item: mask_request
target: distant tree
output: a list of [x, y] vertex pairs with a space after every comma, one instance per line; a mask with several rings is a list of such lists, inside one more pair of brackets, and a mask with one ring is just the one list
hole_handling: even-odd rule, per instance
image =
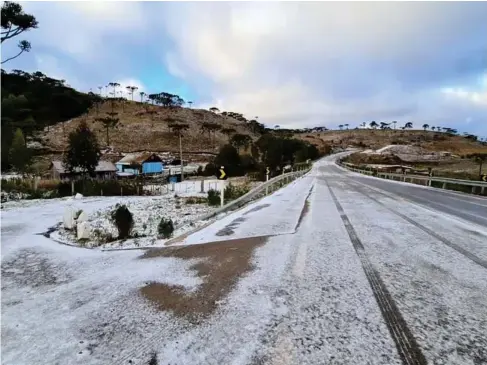
[[380, 122], [380, 129], [384, 129], [382, 130], [387, 129], [391, 129], [387, 127], [390, 125], [389, 124], [389, 123], [384, 122]]
[[407, 122], [406, 124], [405, 122], [404, 129], [409, 129], [413, 128], [413, 123], [411, 122]]
[[343, 129], [343, 125], [341, 124], [338, 126], [341, 131]]
[[244, 149], [247, 149], [252, 140], [250, 136], [245, 134], [237, 134], [233, 135], [230, 141], [231, 145], [233, 145], [238, 151], [240, 154], [240, 148], [244, 147]]
[[430, 124], [425, 124], [427, 123], [423, 124], [423, 126], [422, 126], [425, 132], [430, 126], [428, 125]]
[[131, 100], [133, 101], [134, 92], [139, 89], [137, 88], [139, 87], [133, 86], [128, 86], [125, 88], [129, 91], [128, 92], [131, 96]]
[[[1, 26], [2, 30], [1, 35], [1, 44], [5, 41], [13, 38], [24, 32], [38, 27], [38, 23], [36, 19], [33, 15], [27, 14], [24, 12], [21, 5], [14, 2], [7, 1], [2, 4], [1, 11]], [[3, 64], [20, 56], [24, 52], [29, 52], [31, 49], [31, 43], [25, 40], [21, 40], [18, 44], [20, 51], [19, 53], [1, 62]]]
[[12, 143], [10, 149], [10, 153], [9, 160], [13, 168], [20, 173], [24, 174], [31, 160], [31, 154], [29, 150], [26, 146], [26, 143], [21, 129], [17, 129], [14, 135]]
[[434, 126], [431, 127], [432, 131], [435, 131], [436, 127]]
[[139, 93], [141, 99], [141, 103], [143, 103], [143, 99], [146, 94], [146, 93], [142, 91], [140, 92]]
[[70, 133], [68, 139], [68, 147], [63, 161], [65, 168], [72, 173], [77, 168], [84, 172], [88, 172], [90, 176], [94, 176], [96, 168], [100, 159], [101, 155], [100, 149], [95, 135], [88, 127], [85, 121], [82, 121], [76, 129], [76, 130]]
[[117, 89], [116, 91], [117, 87], [120, 87], [120, 84], [116, 82], [109, 82], [108, 86], [112, 87], [113, 89], [113, 95], [115, 99], [117, 95], [117, 93], [116, 95]]
[[375, 121], [371, 121], [373, 122], [370, 122], [369, 126], [374, 129], [375, 129], [379, 126], [378, 125]]
[[393, 126], [394, 124], [394, 129], [396, 129], [396, 127], [397, 121], [392, 121]]
[[274, 129], [280, 129], [280, 125], [276, 125], [275, 124]]
[[343, 125], [345, 126], [348, 131], [349, 127], [349, 124], [347, 123]]
[[193, 103], [193, 101], [188, 101], [188, 102], [190, 109]]
[[219, 109], [215, 107], [211, 107], [210, 109], [209, 107], [209, 111], [216, 113], [220, 112], [219, 111]]
[[479, 178], [482, 174], [482, 171], [483, 163], [487, 161], [487, 153], [476, 153], [469, 156], [472, 158], [473, 158], [473, 160], [479, 164]]
[[119, 122], [119, 118], [115, 116], [119, 113], [108, 113], [108, 116], [99, 118], [96, 118], [95, 120], [102, 123], [106, 131], [106, 145], [110, 147], [109, 130], [112, 129], [116, 128]]
[[365, 128], [366, 124], [366, 122], [362, 122], [360, 125], [364, 128]]

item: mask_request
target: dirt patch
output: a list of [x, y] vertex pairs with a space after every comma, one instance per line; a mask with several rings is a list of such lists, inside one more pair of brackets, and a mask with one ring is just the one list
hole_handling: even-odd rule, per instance
[[249, 238], [180, 247], [175, 247], [159, 249], [151, 249], [145, 252], [141, 259], [149, 259], [159, 257], [175, 257], [183, 259], [203, 259], [191, 267], [203, 279], [203, 283], [197, 291], [192, 293], [186, 292], [183, 287], [154, 282], [149, 283], [140, 289], [141, 294], [155, 305], [160, 310], [170, 310], [177, 316], [186, 318], [192, 323], [199, 323], [214, 312], [220, 302], [231, 290], [236, 284], [240, 277], [253, 269], [251, 262], [253, 251], [258, 247], [262, 246], [266, 241], [268, 237], [255, 237]]

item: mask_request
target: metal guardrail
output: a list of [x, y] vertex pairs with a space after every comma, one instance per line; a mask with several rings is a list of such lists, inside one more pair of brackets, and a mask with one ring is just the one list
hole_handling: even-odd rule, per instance
[[487, 183], [481, 181], [465, 180], [430, 176], [418, 175], [413, 175], [394, 173], [387, 173], [376, 171], [358, 169], [343, 163], [337, 159], [336, 163], [340, 166], [352, 171], [359, 173], [378, 177], [380, 178], [396, 180], [400, 181], [413, 183], [416, 181], [425, 181], [427, 186], [431, 186], [431, 182], [437, 182], [442, 184], [442, 189], [447, 189], [448, 184], [452, 184], [472, 187], [471, 193], [475, 195], [476, 188], [480, 187], [480, 194], [484, 195], [487, 187]]
[[210, 213], [204, 215], [197, 218], [197, 220], [206, 220], [227, 211], [236, 209], [241, 207], [249, 202], [265, 196], [275, 191], [284, 185], [304, 175], [312, 169], [308, 168], [303, 170], [282, 174], [270, 179], [257, 187], [251, 190], [242, 196], [234, 200]]

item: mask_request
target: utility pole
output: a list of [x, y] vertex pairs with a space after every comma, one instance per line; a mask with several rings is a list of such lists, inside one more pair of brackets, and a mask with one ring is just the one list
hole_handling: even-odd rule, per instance
[[183, 162], [182, 145], [182, 134], [180, 130], [179, 132], [179, 145], [180, 151], [181, 175], [181, 183], [183, 180]]

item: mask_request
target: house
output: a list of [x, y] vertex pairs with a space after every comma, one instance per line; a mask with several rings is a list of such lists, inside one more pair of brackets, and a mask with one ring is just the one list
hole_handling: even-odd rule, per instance
[[143, 152], [141, 153], [133, 153], [125, 155], [123, 158], [116, 163], [116, 167], [119, 174], [124, 174], [128, 173], [133, 175], [148, 174], [155, 174], [162, 173], [164, 169], [163, 163], [160, 157], [154, 153]]
[[[53, 179], [67, 179], [87, 177], [90, 176], [85, 172], [83, 172], [80, 168], [76, 168], [73, 173], [71, 173], [65, 169], [62, 161], [56, 160], [52, 160], [50, 167], [50, 172]], [[116, 177], [117, 168], [112, 162], [100, 160], [95, 170], [96, 178], [101, 179], [111, 179]]]

